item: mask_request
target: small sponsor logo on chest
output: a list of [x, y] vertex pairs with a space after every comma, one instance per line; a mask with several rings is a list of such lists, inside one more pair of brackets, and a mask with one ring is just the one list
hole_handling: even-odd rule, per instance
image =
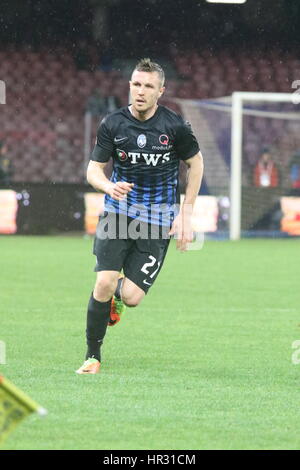
[[164, 145], [168, 145], [169, 141], [169, 137], [165, 134], [161, 134], [163, 135], [160, 135], [159, 140], [160, 144]]
[[118, 159], [122, 162], [126, 161], [128, 158], [128, 156], [126, 152], [120, 149], [117, 149], [117, 153]]

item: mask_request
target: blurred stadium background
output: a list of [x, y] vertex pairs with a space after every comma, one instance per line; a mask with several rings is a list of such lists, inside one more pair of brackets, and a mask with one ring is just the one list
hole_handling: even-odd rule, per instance
[[[202, 189], [201, 214], [205, 230], [212, 235], [227, 235], [230, 212], [230, 114], [220, 106], [210, 107], [209, 103], [216, 105], [221, 97], [229, 97], [236, 91], [294, 93], [292, 85], [300, 76], [300, 65], [298, 31], [300, 12], [299, 2], [278, 0], [249, 1], [241, 5], [217, 5], [198, 0], [179, 0], [175, 2], [149, 0], [133, 2], [126, 0], [25, 1], [12, 0], [1, 2], [0, 60], [2, 81], [6, 90], [6, 100], [0, 109], [0, 140], [6, 144], [5, 154], [12, 164], [9, 179], [0, 179], [2, 188], [15, 191], [15, 195], [2, 192], [0, 232], [43, 234], [64, 231], [93, 231], [94, 210], [85, 199], [85, 193], [91, 191], [85, 180], [85, 167], [100, 118], [115, 107], [128, 104], [128, 77], [138, 58], [149, 55], [166, 68], [167, 88], [161, 103], [183, 113], [191, 123], [202, 147], [206, 170]], [[242, 166], [242, 233], [246, 235], [273, 235], [299, 234], [300, 215], [299, 199], [300, 173], [298, 106], [268, 105], [261, 103], [254, 113], [244, 116]], [[266, 147], [276, 167], [277, 177], [275, 184], [260, 183], [254, 175], [259, 157]], [[185, 171], [182, 166], [180, 177], [181, 188], [184, 192]], [[6, 221], [12, 219], [6, 211], [16, 214], [16, 224]]]
[[[44, 422], [33, 416], [17, 430], [5, 446], [11, 449], [299, 449], [299, 351], [291, 349], [299, 337], [299, 294], [300, 174], [299, 92], [300, 84], [300, 0], [248, 0], [242, 5], [220, 5], [201, 0], [1, 0], [0, 8], [0, 137], [1, 144], [0, 225], [0, 342], [6, 349], [6, 364], [0, 363], [3, 374], [50, 411]], [[83, 382], [74, 373], [84, 358], [85, 306], [94, 281], [92, 239], [81, 235], [93, 233], [102, 200], [85, 181], [85, 169], [100, 118], [119, 105], [128, 105], [128, 79], [137, 59], [149, 56], [164, 66], [167, 75], [166, 92], [161, 102], [186, 116], [199, 139], [205, 162], [205, 176], [197, 203], [197, 216], [207, 239], [203, 250], [180, 255], [172, 242], [162, 273], [140, 308], [130, 310], [118, 327], [108, 333], [101, 376]], [[229, 242], [231, 151], [231, 96], [235, 91], [254, 92], [295, 93], [295, 103], [246, 102], [243, 112], [241, 226], [243, 241]], [[184, 193], [185, 169], [181, 166], [180, 185]]]

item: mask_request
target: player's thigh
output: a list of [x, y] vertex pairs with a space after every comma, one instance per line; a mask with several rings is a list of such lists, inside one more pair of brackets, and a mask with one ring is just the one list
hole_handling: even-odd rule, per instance
[[125, 276], [144, 292], [147, 293], [149, 289], [154, 283], [161, 269], [168, 249], [169, 243], [169, 239], [147, 239], [149, 240], [138, 239], [133, 248], [126, 258], [124, 264], [124, 272]]
[[108, 271], [121, 271], [125, 259], [130, 249], [131, 243], [127, 239], [111, 238], [105, 237], [105, 234], [100, 234], [103, 236], [98, 236], [99, 234], [97, 234], [94, 241], [94, 245], [93, 252], [96, 257], [97, 261], [95, 268], [95, 272]]

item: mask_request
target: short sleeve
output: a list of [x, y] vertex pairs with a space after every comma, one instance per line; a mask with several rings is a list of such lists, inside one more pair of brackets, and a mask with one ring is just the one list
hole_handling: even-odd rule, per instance
[[189, 122], [185, 121], [181, 118], [181, 122], [176, 132], [175, 143], [176, 152], [178, 156], [181, 160], [186, 160], [192, 157], [198, 153], [200, 149], [196, 138], [192, 130], [191, 126]]
[[107, 162], [113, 154], [113, 142], [105, 117], [101, 122], [99, 126], [97, 131], [97, 135], [95, 145], [90, 158], [91, 160], [99, 162]]

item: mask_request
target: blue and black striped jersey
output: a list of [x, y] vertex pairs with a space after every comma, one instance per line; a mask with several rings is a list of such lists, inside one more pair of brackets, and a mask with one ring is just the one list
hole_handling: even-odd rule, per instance
[[[127, 200], [120, 202], [113, 200], [109, 195], [105, 195], [105, 210], [113, 207], [116, 212], [127, 213], [131, 207], [135, 208], [129, 215], [134, 216], [136, 207], [144, 208], [145, 214], [152, 208], [151, 223], [165, 224], [160, 218], [154, 214], [153, 207], [163, 205], [174, 206], [178, 200], [178, 173], [180, 160], [187, 160], [199, 152], [199, 146], [190, 126], [181, 116], [164, 106], [158, 106], [154, 115], [146, 121], [141, 121], [135, 118], [127, 107], [122, 108], [106, 116], [99, 125], [95, 146], [91, 156], [91, 161], [106, 162], [113, 157], [113, 169], [111, 181], [126, 181], [134, 184], [133, 189], [127, 195]], [[147, 222], [149, 216], [143, 216], [140, 211], [140, 217]]]

